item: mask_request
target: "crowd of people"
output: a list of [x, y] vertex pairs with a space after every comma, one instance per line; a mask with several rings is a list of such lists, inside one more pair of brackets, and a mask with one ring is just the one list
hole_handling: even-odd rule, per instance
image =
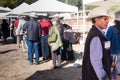
[[[59, 68], [61, 67], [61, 60], [74, 60], [74, 52], [72, 48], [72, 44], [74, 44], [78, 42], [78, 40], [75, 33], [74, 33], [69, 25], [64, 23], [64, 21], [63, 17], [57, 18], [59, 17], [54, 18], [50, 18], [46, 16], [36, 16], [36, 13], [33, 12], [32, 14], [31, 12], [29, 16], [18, 16], [15, 21], [13, 21], [11, 26], [12, 26], [13, 27], [12, 34], [13, 34], [12, 36], [14, 41], [17, 45], [19, 51], [20, 49], [21, 53], [28, 53], [28, 58], [30, 66], [31, 65], [35, 64], [37, 65], [42, 61], [47, 61], [51, 59], [52, 57], [53, 64], [52, 69]], [[49, 44], [48, 39], [53, 33], [52, 33], [53, 31], [56, 32], [57, 36], [57, 38], [55, 42], [50, 43]], [[9, 28], [10, 26], [11, 25], [7, 24], [4, 26], [3, 27], [3, 22], [1, 25], [1, 30], [5, 28], [6, 29], [8, 30], [8, 31], [1, 32], [2, 33], [3, 38], [4, 36], [3, 33], [5, 32], [9, 32]], [[7, 39], [7, 38], [5, 35], [5, 38], [3, 40], [5, 43]], [[34, 63], [34, 59], [35, 57], [35, 61]], [[42, 58], [41, 60], [40, 62], [40, 58]], [[57, 59], [57, 63], [56, 61]]]
[[[64, 17], [58, 18], [59, 17], [50, 19], [46, 16], [41, 16], [37, 17], [35, 13], [31, 13], [29, 16], [23, 17], [18, 17], [13, 23], [14, 28], [13, 32], [18, 48], [21, 48], [23, 53], [27, 51], [28, 55], [29, 64], [32, 65], [35, 63], [37, 66], [40, 62], [40, 57], [42, 57], [42, 61], [46, 61], [52, 58], [52, 64], [53, 62], [52, 69], [61, 68], [61, 60], [74, 60], [74, 52], [72, 48], [72, 44], [76, 44], [80, 38], [80, 34], [79, 36], [75, 34], [72, 30], [72, 27], [67, 24], [64, 23], [63, 18]], [[92, 21], [92, 26], [87, 36], [84, 47], [84, 52], [82, 66], [82, 80], [119, 80], [120, 78], [120, 11], [116, 12], [115, 14], [114, 21], [114, 25], [110, 26], [108, 25], [109, 23], [110, 18], [111, 18], [108, 13], [109, 12], [107, 9], [103, 8], [97, 8], [93, 10], [88, 14], [87, 21]], [[3, 38], [3, 39], [4, 44], [7, 40], [9, 29], [9, 25], [5, 19], [3, 19], [1, 24], [0, 27], [1, 34]], [[57, 36], [54, 42], [48, 42], [48, 39], [54, 34]], [[102, 30], [107, 28], [108, 26], [108, 29], [106, 33]], [[35, 62], [34, 62], [33, 58], [35, 53]]]

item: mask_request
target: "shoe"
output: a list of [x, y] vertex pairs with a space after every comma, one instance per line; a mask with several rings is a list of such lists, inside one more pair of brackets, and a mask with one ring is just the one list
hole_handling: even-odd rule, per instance
[[53, 66], [55, 67], [51, 67], [51, 69], [57, 69], [57, 66]]
[[46, 57], [43, 57], [43, 61], [47, 59]]
[[29, 58], [26, 59], [29, 60]]
[[57, 66], [58, 69], [62, 68], [60, 67], [62, 66]]
[[29, 62], [30, 65], [33, 65], [33, 62]]
[[36, 62], [35, 65], [38, 65], [39, 63], [40, 62]]

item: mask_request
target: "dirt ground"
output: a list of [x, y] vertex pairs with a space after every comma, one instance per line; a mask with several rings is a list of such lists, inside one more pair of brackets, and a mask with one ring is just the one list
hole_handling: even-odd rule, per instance
[[62, 62], [62, 68], [60, 69], [54, 69], [54, 70], [50, 68], [52, 65], [52, 64], [51, 60], [47, 62], [41, 63], [38, 65], [29, 65], [29, 63], [27, 59], [27, 53], [21, 53], [21, 51], [17, 48], [16, 44], [2, 44], [0, 41], [0, 80], [81, 80], [81, 68], [74, 68], [73, 65], [75, 61], [66, 61]]

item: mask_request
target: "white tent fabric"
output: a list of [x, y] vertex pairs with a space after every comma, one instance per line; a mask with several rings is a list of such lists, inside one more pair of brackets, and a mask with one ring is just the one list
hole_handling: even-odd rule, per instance
[[27, 11], [24, 12], [48, 12], [46, 13], [53, 12], [61, 12], [59, 13], [66, 12], [78, 12], [78, 8], [74, 6], [69, 5], [56, 0], [39, 0], [35, 2], [28, 7]]
[[[13, 9], [9, 12], [0, 14], [0, 18], [9, 17], [17, 17], [17, 16], [22, 14], [23, 15], [29, 15], [22, 12], [26, 11], [27, 7], [30, 5], [24, 2], [22, 4]], [[8, 8], [4, 8], [8, 10], [10, 9]]]
[[12, 10], [9, 10], [6, 8], [0, 6], [0, 13], [8, 12]]
[[3, 19], [7, 17], [5, 16], [9, 14], [6, 13], [0, 13], [0, 19]]
[[8, 14], [20, 14], [27, 10], [27, 7], [30, 5], [24, 2], [22, 4], [11, 10], [12, 11]]
[[9, 11], [10, 11], [13, 10], [8, 7], [4, 8]]

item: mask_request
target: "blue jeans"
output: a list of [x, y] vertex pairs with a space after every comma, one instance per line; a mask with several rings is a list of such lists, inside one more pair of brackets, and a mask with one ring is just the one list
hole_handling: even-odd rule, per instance
[[56, 53], [56, 60], [58, 60], [58, 55], [62, 55], [62, 47], [61, 47], [57, 50], [59, 51], [56, 51], [55, 55]]
[[8, 32], [4, 31], [2, 31], [2, 35], [4, 40], [5, 43], [6, 41], [6, 40]]
[[117, 57], [118, 61], [117, 59], [118, 63], [118, 66], [117, 73], [120, 74], [120, 52]]
[[45, 35], [41, 37], [41, 45], [42, 55], [45, 59], [46, 56], [48, 59], [49, 55], [49, 50], [48, 39], [48, 35]]
[[116, 70], [117, 74], [120, 74], [120, 53], [116, 54], [111, 54], [112, 58], [112, 60], [114, 60], [116, 55], [117, 56], [116, 60], [117, 58], [117, 70], [116, 68], [117, 72]]
[[30, 62], [33, 62], [33, 53], [34, 55], [33, 50], [35, 51], [35, 62], [38, 63], [39, 61], [39, 52], [38, 48], [39, 48], [38, 46], [38, 42], [33, 41], [29, 40], [27, 40], [28, 50], [28, 57]]

